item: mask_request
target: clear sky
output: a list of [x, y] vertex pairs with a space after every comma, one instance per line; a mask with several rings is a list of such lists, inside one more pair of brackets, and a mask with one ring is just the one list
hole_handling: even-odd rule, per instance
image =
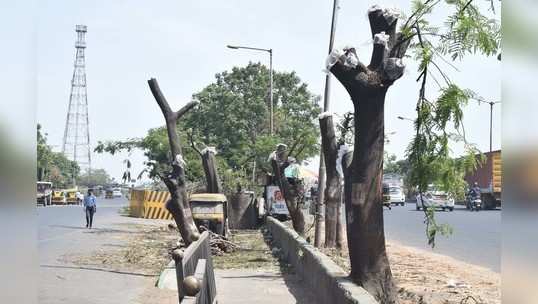
[[[262, 1], [104, 1], [72, 1], [39, 1], [37, 25], [37, 121], [42, 124], [54, 149], [60, 150], [65, 123], [74, 58], [75, 24], [88, 25], [86, 60], [91, 139], [93, 144], [100, 140], [116, 140], [143, 136], [148, 129], [163, 124], [163, 118], [145, 82], [152, 77], [157, 78], [164, 93], [174, 108], [178, 108], [189, 101], [193, 94], [212, 82], [216, 73], [253, 61], [268, 64], [268, 54], [227, 49], [226, 44], [233, 44], [274, 49], [274, 69], [280, 71], [296, 71], [314, 94], [322, 94], [325, 76], [322, 71], [327, 54], [332, 1], [288, 1], [284, 0]], [[397, 119], [398, 115], [414, 118], [418, 90], [416, 64], [410, 59], [406, 59], [407, 70], [404, 76], [391, 87], [387, 96], [385, 113], [387, 133], [395, 131], [386, 149], [401, 159], [413, 133], [412, 122]], [[341, 0], [334, 46], [352, 45], [357, 46], [360, 60], [368, 63], [371, 50], [370, 33], [366, 12], [371, 4], [391, 5], [408, 13], [410, 0], [380, 1], [363, 1]], [[488, 100], [500, 100], [501, 66], [497, 59], [472, 56], [456, 64], [460, 72], [448, 71], [454, 81], [460, 85], [474, 90]], [[489, 106], [472, 103], [465, 109], [465, 125], [468, 138], [484, 151], [489, 150]], [[116, 180], [122, 176], [124, 155], [114, 156], [93, 154], [93, 168], [106, 168]], [[337, 81], [333, 78], [330, 111], [341, 113], [353, 109], [347, 93]], [[500, 148], [501, 106], [496, 105], [493, 117], [493, 149]], [[139, 152], [130, 156], [133, 162], [133, 176], [141, 170], [144, 158]], [[433, 98], [437, 88], [432, 84], [429, 92]]]

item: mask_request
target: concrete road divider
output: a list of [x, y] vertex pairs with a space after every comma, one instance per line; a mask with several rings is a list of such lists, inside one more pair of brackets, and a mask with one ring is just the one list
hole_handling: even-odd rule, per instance
[[273, 238], [273, 245], [280, 247], [280, 251], [284, 259], [292, 265], [295, 271], [302, 279], [311, 291], [316, 294], [319, 303], [360, 304], [378, 304], [378, 302], [363, 288], [349, 280], [348, 275], [342, 268], [337, 265], [327, 256], [318, 250], [301, 237], [293, 230], [287, 227], [279, 221], [271, 217], [267, 217], [266, 226]]
[[131, 190], [130, 197], [130, 215], [134, 217], [144, 218], [151, 219], [172, 219], [172, 216], [165, 207], [165, 203], [167, 202], [170, 197], [170, 193], [166, 191], [137, 190], [136, 190]]

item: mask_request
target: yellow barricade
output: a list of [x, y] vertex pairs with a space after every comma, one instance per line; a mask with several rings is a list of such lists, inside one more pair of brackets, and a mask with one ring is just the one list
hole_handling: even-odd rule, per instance
[[131, 190], [130, 209], [130, 216], [151, 219], [172, 219], [172, 216], [165, 207], [165, 203], [167, 202], [170, 197], [169, 192], [165, 191], [136, 190]]

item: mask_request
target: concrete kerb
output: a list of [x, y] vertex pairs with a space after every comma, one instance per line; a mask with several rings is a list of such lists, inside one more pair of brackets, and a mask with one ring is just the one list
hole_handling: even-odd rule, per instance
[[155, 286], [161, 289], [177, 290], [177, 283], [176, 270], [175, 263], [172, 259], [163, 270], [160, 275], [158, 280]]
[[295, 271], [305, 283], [316, 295], [320, 303], [359, 304], [378, 304], [374, 297], [365, 290], [348, 279], [348, 274], [327, 256], [318, 250], [301, 237], [293, 230], [287, 227], [279, 221], [271, 217], [267, 217], [266, 226], [272, 236], [273, 243], [279, 247], [285, 260], [293, 266]]

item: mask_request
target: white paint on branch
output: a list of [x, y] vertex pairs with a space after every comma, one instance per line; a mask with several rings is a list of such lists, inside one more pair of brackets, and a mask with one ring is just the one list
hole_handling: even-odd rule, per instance
[[355, 48], [350, 46], [346, 46], [343, 50], [345, 55], [345, 59], [343, 63], [344, 65], [349, 67], [354, 68], [358, 65], [359, 61], [359, 60], [356, 54], [356, 50]]
[[373, 40], [374, 44], [380, 44], [386, 46], [387, 46], [390, 36], [388, 35], [383, 31], [374, 35], [374, 39]]
[[340, 145], [337, 156], [336, 163], [336, 170], [340, 178], [342, 185], [344, 181], [344, 176], [342, 164], [344, 157], [347, 153], [351, 151], [349, 147], [347, 145], [343, 144], [344, 145]]
[[320, 120], [324, 119], [328, 117], [332, 117], [333, 115], [333, 113], [329, 112], [324, 112], [318, 115], [318, 119]]
[[333, 49], [326, 59], [325, 68], [326, 68], [325, 72], [328, 73], [329, 73], [330, 69], [335, 65], [343, 54], [344, 54], [343, 51], [337, 48], [333, 48]]
[[202, 154], [211, 153], [215, 154], [216, 156], [217, 152], [215, 147], [207, 146], [209, 147], [204, 148], [201, 152]]
[[186, 167], [186, 163], [181, 154], [177, 154], [175, 158], [174, 163], [175, 164], [179, 165], [181, 168], [185, 168]]

